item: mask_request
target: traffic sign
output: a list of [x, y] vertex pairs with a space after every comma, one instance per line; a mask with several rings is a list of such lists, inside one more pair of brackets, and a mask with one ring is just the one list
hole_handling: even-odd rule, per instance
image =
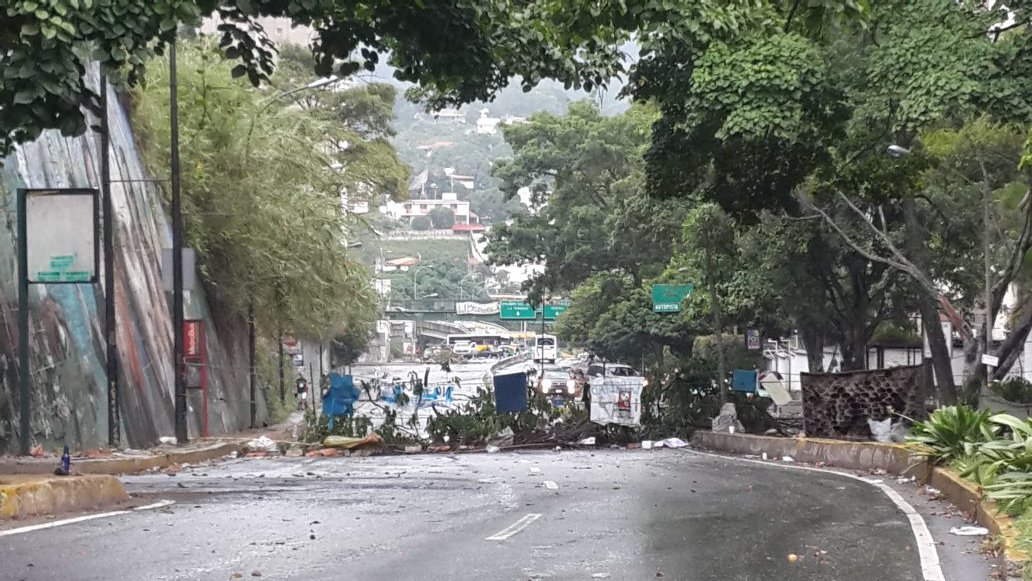
[[[542, 308], [534, 309], [528, 303], [516, 301], [502, 301], [499, 306], [500, 319], [505, 320], [535, 320], [542, 316]], [[569, 305], [569, 301], [562, 301], [557, 304], [544, 306], [543, 312], [545, 320], [554, 320], [567, 309]]]
[[500, 318], [503, 320], [533, 320], [537, 318], [537, 313], [528, 303], [516, 301], [502, 301], [499, 306], [500, 308]]
[[653, 311], [658, 313], [675, 312], [680, 312], [682, 308], [681, 304], [686, 298], [690, 296], [694, 289], [694, 285], [690, 284], [656, 284], [652, 286], [652, 293]]
[[559, 304], [555, 305], [544, 305], [544, 318], [547, 320], [554, 320], [568, 308], [568, 304]]

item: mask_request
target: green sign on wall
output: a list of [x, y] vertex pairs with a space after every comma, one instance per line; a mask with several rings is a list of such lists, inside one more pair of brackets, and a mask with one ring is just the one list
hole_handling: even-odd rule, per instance
[[690, 296], [694, 289], [694, 285], [690, 284], [655, 284], [652, 288], [652, 295], [653, 311], [658, 313], [679, 312], [682, 310], [682, 303], [686, 298]]

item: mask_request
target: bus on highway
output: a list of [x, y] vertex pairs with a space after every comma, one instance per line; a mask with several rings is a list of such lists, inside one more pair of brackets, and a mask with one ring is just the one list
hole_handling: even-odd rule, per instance
[[533, 357], [535, 362], [544, 362], [555, 363], [557, 356], [557, 340], [555, 336], [546, 334], [540, 334], [535, 336], [534, 340]]
[[452, 352], [460, 355], [481, 356], [501, 356], [505, 346], [512, 345], [512, 338], [507, 335], [495, 334], [475, 333], [473, 334], [460, 334], [448, 335], [447, 343]]

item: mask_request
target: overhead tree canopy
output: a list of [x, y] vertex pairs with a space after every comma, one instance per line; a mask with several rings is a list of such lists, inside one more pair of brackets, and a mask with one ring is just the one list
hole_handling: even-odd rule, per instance
[[284, 17], [315, 29], [316, 71], [321, 75], [349, 75], [363, 68], [373, 68], [382, 57], [395, 67], [397, 79], [422, 83], [418, 93], [434, 105], [486, 100], [518, 76], [527, 88], [546, 78], [554, 78], [570, 86], [593, 88], [618, 70], [617, 48], [589, 21], [577, 21], [566, 27], [566, 4], [543, 0], [515, 4], [494, 0], [427, 0], [420, 2], [377, 0], [344, 3], [333, 0], [148, 0], [54, 0], [13, 0], [4, 4], [0, 27], [0, 67], [4, 72], [0, 88], [0, 154], [6, 154], [13, 144], [36, 138], [43, 129], [59, 129], [66, 135], [79, 135], [87, 129], [82, 107], [96, 107], [98, 97], [85, 87], [82, 79], [88, 62], [95, 59], [106, 73], [127, 70], [130, 83], [141, 77], [151, 53], [162, 53], [181, 26], [198, 27], [204, 17], [220, 16], [221, 43], [227, 56], [241, 63], [230, 70], [234, 77], [246, 76], [256, 86], [269, 77], [274, 69], [274, 48], [255, 19], [259, 17]]

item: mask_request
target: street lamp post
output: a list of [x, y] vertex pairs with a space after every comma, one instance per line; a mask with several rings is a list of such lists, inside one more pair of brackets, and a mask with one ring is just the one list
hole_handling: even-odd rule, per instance
[[433, 269], [435, 265], [417, 265], [413, 270], [413, 288], [412, 299], [413, 301], [417, 300], [418, 294], [417, 289], [418, 273], [422, 268], [426, 268]]
[[[251, 428], [257, 427], [257, 401], [256, 396], [257, 380], [255, 338], [256, 334], [255, 324], [254, 301], [252, 295], [248, 308], [249, 365], [250, 417]], [[251, 140], [257, 119], [270, 107], [280, 99], [286, 96], [300, 92], [319, 88], [338, 82], [338, 77], [330, 76], [312, 82], [304, 86], [284, 91], [270, 97], [251, 118], [245, 145], [245, 158], [249, 161], [251, 146]], [[285, 402], [285, 384], [283, 362], [282, 332], [279, 332], [277, 337], [279, 345], [279, 375], [281, 400]], [[179, 267], [175, 267], [177, 274]], [[174, 253], [177, 258], [178, 253]]]

